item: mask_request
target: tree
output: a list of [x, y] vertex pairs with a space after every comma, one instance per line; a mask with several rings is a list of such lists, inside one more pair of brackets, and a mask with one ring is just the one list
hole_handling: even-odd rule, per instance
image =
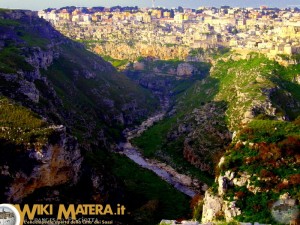
[[171, 9], [170, 12], [170, 18], [174, 18], [174, 16], [175, 14], [173, 9]]
[[178, 7], [178, 12], [183, 13], [184, 11], [183, 7], [179, 6]]

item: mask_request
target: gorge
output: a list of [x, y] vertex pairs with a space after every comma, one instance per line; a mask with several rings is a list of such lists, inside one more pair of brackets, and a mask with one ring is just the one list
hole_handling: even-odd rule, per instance
[[[182, 50], [173, 46], [164, 46], [174, 54], [162, 55], [167, 58], [156, 58], [157, 54], [135, 55], [132, 63], [127, 61], [117, 68], [99, 56], [85, 49], [84, 45], [68, 38], [55, 30], [49, 22], [37, 17], [35, 12], [20, 10], [0, 10], [0, 154], [0, 198], [2, 202], [19, 203], [52, 202], [56, 204], [91, 202], [116, 205], [123, 203], [131, 213], [114, 221], [119, 224], [156, 224], [162, 219], [193, 218], [203, 222], [223, 222], [234, 223], [243, 222], [276, 223], [271, 211], [273, 203], [282, 198], [299, 200], [300, 93], [299, 84], [300, 65], [296, 63], [282, 65], [260, 53], [250, 52], [241, 53], [225, 48]], [[113, 45], [111, 60], [121, 49]], [[179, 53], [174, 48], [181, 51], [184, 57], [176, 57]]]

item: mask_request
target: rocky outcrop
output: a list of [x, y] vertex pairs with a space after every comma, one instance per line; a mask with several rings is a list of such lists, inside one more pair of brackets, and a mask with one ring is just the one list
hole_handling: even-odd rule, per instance
[[194, 71], [194, 67], [188, 63], [182, 63], [178, 65], [177, 70], [177, 76], [192, 76]]
[[229, 201], [225, 201], [222, 196], [215, 195], [213, 194], [209, 191], [205, 192], [204, 202], [202, 216], [202, 223], [208, 223], [217, 220], [221, 220], [225, 219], [227, 221], [232, 221], [234, 217], [239, 215], [241, 214], [241, 210], [237, 207], [236, 206], [234, 201], [230, 202]]
[[25, 80], [19, 82], [20, 86], [18, 90], [18, 92], [26, 96], [27, 96], [28, 99], [35, 103], [38, 103], [39, 101], [39, 92], [36, 87], [32, 82], [29, 82]]
[[145, 68], [145, 64], [142, 62], [135, 62], [133, 65], [133, 69], [136, 70], [144, 70]]
[[300, 85], [300, 75], [299, 74], [294, 76], [293, 80], [295, 83]]
[[202, 217], [202, 221], [203, 223], [212, 222], [215, 218], [217, 214], [218, 214], [222, 215], [222, 211], [223, 199], [220, 197], [214, 195], [207, 191], [205, 194], [204, 201]]
[[134, 47], [130, 46], [125, 43], [105, 42], [100, 45], [96, 45], [92, 50], [96, 53], [102, 55], [108, 55], [116, 59], [122, 60], [127, 59], [131, 61], [135, 61], [139, 57], [152, 57], [157, 58], [163, 60], [168, 60], [176, 58], [183, 60], [185, 60], [188, 55], [190, 50], [189, 47], [179, 46], [165, 46], [158, 44], [150, 44], [136, 43]]
[[[168, 135], [170, 141], [182, 137], [184, 138], [183, 147], [183, 155], [186, 160], [193, 165], [203, 171], [213, 174], [214, 168], [214, 164], [218, 160], [217, 155], [224, 150], [224, 146], [230, 143], [231, 139], [231, 134], [227, 128], [224, 117], [224, 103], [218, 102], [212, 102], [204, 105], [200, 108], [194, 109], [192, 113], [184, 118], [184, 121], [181, 121], [176, 128], [171, 131]], [[222, 130], [218, 128], [222, 126]]]
[[[28, 49], [28, 51], [30, 54], [25, 60], [36, 69], [46, 69], [52, 64], [53, 60], [59, 58], [59, 52], [54, 52], [53, 49], [49, 49], [45, 51], [38, 47], [34, 47], [36, 48]], [[36, 79], [38, 79], [37, 77]]]
[[[81, 166], [82, 158], [77, 141], [72, 137], [66, 134], [65, 128], [61, 126], [54, 129], [54, 134], [52, 135], [53, 143], [51, 141], [40, 149], [28, 149], [26, 153], [22, 157], [22, 161], [28, 161], [28, 167], [32, 170], [25, 172], [22, 170], [14, 171], [14, 162], [4, 167], [0, 173], [14, 179], [11, 183], [7, 185], [7, 192], [5, 193], [8, 202], [20, 202], [25, 197], [29, 195], [38, 189], [44, 187], [49, 187], [69, 183], [76, 184], [79, 178], [79, 173]], [[15, 158], [12, 162], [19, 159]]]
[[85, 70], [83, 74], [83, 76], [87, 79], [92, 79], [96, 77], [96, 73], [86, 70]]
[[18, 74], [5, 74], [0, 72], [0, 80], [1, 78], [4, 82], [11, 83], [10, 88], [8, 87], [2, 86], [1, 89], [1, 93], [3, 94], [7, 94], [12, 98], [18, 96], [16, 95], [20, 95], [24, 98], [35, 103], [39, 102], [40, 93], [33, 82], [29, 81], [26, 80], [23, 71]]
[[209, 171], [211, 170], [211, 166], [210, 164], [205, 162], [202, 157], [197, 154], [195, 149], [190, 146], [189, 143], [191, 141], [190, 139], [186, 139], [184, 142], [184, 146], [183, 153], [184, 158], [193, 165], [194, 165], [202, 171]]
[[156, 166], [166, 171], [171, 175], [180, 183], [195, 190], [199, 191], [203, 193], [208, 189], [208, 186], [202, 182], [195, 178], [191, 178], [190, 176], [177, 172], [175, 169], [168, 165], [164, 163], [160, 162], [156, 160], [149, 160], [150, 165]]

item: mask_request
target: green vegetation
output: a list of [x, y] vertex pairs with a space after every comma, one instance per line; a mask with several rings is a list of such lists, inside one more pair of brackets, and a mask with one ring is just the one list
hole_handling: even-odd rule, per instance
[[242, 214], [235, 218], [240, 221], [267, 223], [275, 223], [271, 214], [271, 208], [273, 203], [278, 200], [280, 195], [287, 193], [294, 199], [300, 199], [299, 191], [300, 185], [299, 149], [300, 147], [300, 125], [297, 119], [293, 122], [264, 120], [254, 120], [241, 130], [237, 137], [240, 141], [230, 145], [225, 154], [225, 160], [221, 167], [221, 174], [228, 170], [251, 175], [250, 182], [253, 191], [256, 189], [255, 193], [244, 186], [240, 187], [236, 186], [230, 188], [226, 194], [226, 198], [232, 201], [234, 196], [238, 199], [236, 205], [242, 210]]
[[[239, 221], [270, 223], [274, 223], [270, 211], [270, 205], [279, 198], [281, 194], [288, 192], [294, 198], [299, 199], [300, 172], [299, 167], [299, 155], [296, 150], [300, 148], [299, 108], [297, 105], [300, 101], [299, 85], [294, 81], [300, 70], [299, 65], [284, 67], [275, 62], [257, 54], [252, 54], [246, 59], [235, 60], [228, 59], [227, 52], [214, 66], [209, 77], [195, 81], [192, 85], [175, 97], [176, 103], [176, 113], [153, 126], [139, 137], [133, 141], [148, 157], [157, 157], [191, 173], [191, 167], [183, 167], [179, 159], [188, 164], [182, 156], [184, 147], [183, 143], [187, 134], [183, 133], [174, 139], [169, 138], [173, 133], [178, 131], [178, 127], [184, 125], [194, 125], [199, 118], [205, 117], [204, 122], [192, 127], [193, 135], [189, 134], [189, 142], [196, 154], [198, 148], [207, 147], [206, 154], [212, 153], [215, 148], [204, 144], [211, 139], [216, 132], [221, 132], [227, 129], [239, 131], [236, 139], [241, 141], [227, 146], [224, 142], [223, 149], [217, 152], [222, 155], [226, 149], [225, 160], [220, 170], [214, 172], [223, 174], [229, 170], [240, 174], [244, 172], [251, 175], [251, 186], [260, 190], [256, 194], [244, 187], [234, 187], [229, 189], [225, 196], [229, 201], [238, 198], [237, 206], [241, 208], [243, 214], [235, 218]], [[251, 114], [254, 118], [249, 124], [247, 120], [242, 124], [246, 112]], [[205, 127], [219, 130], [211, 133], [205, 131]], [[284, 115], [293, 121], [279, 121]], [[274, 109], [273, 113], [266, 105], [270, 103]], [[212, 114], [210, 110], [218, 112], [219, 117]], [[213, 188], [217, 193], [217, 184], [213, 184]], [[215, 165], [219, 160], [214, 160]], [[199, 214], [196, 209], [195, 213]]]
[[[5, 27], [10, 26], [16, 26], [20, 25], [20, 23], [14, 20], [8, 19], [0, 19], [0, 26], [7, 26]], [[2, 10], [1, 12], [3, 12]], [[6, 12], [5, 10], [4, 12]]]
[[[198, 80], [200, 76], [194, 75], [191, 79], [183, 80], [173, 80], [169, 78], [173, 93], [172, 100], [179, 102], [183, 97], [186, 104], [180, 106], [178, 111], [174, 116], [168, 117], [151, 127], [139, 137], [134, 139], [133, 143], [142, 149], [144, 155], [148, 157], [154, 157], [166, 162], [182, 172], [187, 172], [203, 181], [207, 182], [208, 184], [212, 184], [212, 176], [202, 172], [200, 170], [189, 163], [182, 157], [182, 153], [184, 138], [182, 136], [175, 140], [168, 142], [168, 133], [176, 128], [181, 121], [188, 113], [194, 109], [190, 104], [196, 105], [198, 101], [200, 105], [201, 99], [197, 99], [198, 96], [194, 98], [190, 98], [188, 91], [193, 88], [197, 84], [203, 82]], [[198, 64], [199, 71], [204, 77], [208, 72], [209, 68], [207, 64], [201, 64], [203, 65]], [[173, 61], [155, 61], [153, 64], [159, 67], [168, 63], [176, 63], [177, 65], [181, 62]], [[155, 79], [160, 79], [160, 76], [155, 76]], [[162, 75], [161, 79], [167, 80]]]
[[169, 47], [176, 47], [177, 45], [178, 44], [167, 43], [165, 44], [164, 45], [164, 46]]
[[30, 64], [25, 61], [25, 57], [20, 55], [21, 51], [20, 49], [14, 46], [10, 46], [3, 48], [0, 52], [0, 58], [2, 59], [0, 63], [0, 72], [7, 73], [15, 73], [17, 69], [21, 69], [24, 71], [33, 71], [34, 68]]
[[226, 47], [221, 47], [223, 48], [219, 48], [205, 49], [205, 50], [202, 48], [192, 48], [189, 52], [189, 56], [195, 57], [200, 56], [206, 56], [211, 57], [215, 59], [222, 58], [222, 57], [230, 55], [231, 49]]
[[159, 150], [162, 146], [163, 141], [167, 132], [172, 126], [176, 120], [174, 119], [176, 118], [168, 118], [164, 120], [149, 128], [145, 133], [145, 134], [140, 137], [133, 140], [133, 143], [139, 146], [139, 148], [143, 149], [143, 154], [147, 157], [153, 157], [156, 155], [158, 148]]
[[144, 61], [145, 58], [141, 56], [140, 56], [136, 59], [139, 63], [140, 62]]
[[[32, 47], [37, 46], [38, 46], [45, 49], [46, 45], [50, 43], [49, 40], [48, 41], [46, 37], [43, 37], [39, 34], [37, 34], [33, 27], [33, 26], [36, 22], [37, 21], [33, 20], [28, 21], [28, 24], [24, 23], [23, 23], [19, 20], [6, 19], [0, 18], [0, 26], [3, 27], [8, 30], [13, 29], [17, 34], [19, 40], [24, 41], [28, 45]], [[10, 12], [9, 10], [2, 10], [1, 12], [0, 10], [0, 14], [6, 14]], [[19, 42], [20, 47], [24, 46], [26, 44]], [[9, 38], [6, 42], [10, 42]]]
[[275, 220], [273, 218], [271, 214], [270, 206], [275, 201], [273, 200], [277, 200], [279, 196], [273, 193], [260, 193], [254, 194], [250, 192], [245, 192], [245, 196], [243, 200], [237, 202], [237, 206], [242, 206], [243, 210], [243, 214], [238, 216], [235, 218], [239, 221], [245, 221], [254, 223], [255, 222], [270, 224], [277, 224]]
[[[127, 158], [117, 156], [119, 157], [114, 157], [114, 166], [113, 171], [119, 178], [123, 180], [129, 193], [128, 198], [132, 200], [137, 199], [136, 203], [141, 204], [140, 199], [145, 199], [144, 201], [156, 200], [159, 204], [157, 209], [155, 209], [158, 214], [156, 219], [167, 218], [178, 218], [187, 216], [188, 210], [189, 198], [176, 190], [170, 185], [163, 181], [159, 178], [153, 173], [144, 169], [142, 169], [137, 166]], [[146, 218], [141, 218], [145, 221], [140, 221], [144, 224], [154, 224]], [[139, 210], [134, 213], [140, 213]]]
[[240, 221], [267, 223], [274, 223], [271, 213], [271, 207], [273, 203], [279, 199], [279, 196], [285, 193], [289, 193], [292, 198], [299, 200], [300, 176], [300, 169], [296, 162], [299, 157], [297, 154], [300, 144], [300, 138], [295, 138], [290, 136], [279, 142], [268, 144], [264, 142], [257, 143], [251, 147], [248, 145], [245, 146], [240, 143], [232, 146], [226, 153], [225, 161], [221, 168], [223, 172], [227, 170], [235, 171], [240, 173], [245, 172], [252, 175], [250, 182], [252, 188], [257, 190], [255, 194], [244, 186], [241, 187], [235, 186], [227, 191], [226, 196], [229, 200], [233, 200], [234, 195], [237, 198], [236, 205], [242, 210], [243, 214], [235, 218]]
[[133, 144], [139, 147], [143, 151], [143, 155], [150, 158], [157, 158], [163, 161], [165, 161], [170, 165], [177, 169], [179, 172], [188, 174], [210, 185], [213, 183], [213, 177], [201, 171], [197, 168], [192, 165], [183, 158], [182, 154], [183, 147], [183, 143], [184, 139], [180, 138], [171, 142], [165, 142], [166, 137], [166, 133], [176, 124], [176, 118], [169, 118], [158, 123], [145, 132], [145, 134], [140, 137], [133, 140]]
[[189, 53], [190, 57], [191, 56], [203, 55], [205, 52], [203, 48], [194, 48], [196, 49], [191, 49]]
[[201, 222], [203, 209], [204, 201], [203, 202], [203, 197], [198, 194], [194, 196], [191, 201], [190, 206], [190, 207], [193, 211], [193, 220], [195, 220]]
[[[299, 180], [298, 176], [300, 172], [297, 162], [299, 156], [296, 152], [300, 145], [300, 129], [297, 117], [300, 115], [299, 107], [293, 106], [299, 99], [299, 86], [293, 80], [295, 75], [300, 71], [298, 66], [291, 66], [284, 68], [277, 63], [260, 56], [253, 54], [249, 60], [230, 61], [228, 62], [220, 61], [219, 64], [213, 72], [219, 80], [219, 92], [215, 97], [226, 100], [229, 104], [226, 114], [228, 122], [239, 131], [237, 138], [239, 142], [231, 144], [227, 149], [225, 155], [225, 160], [221, 167], [220, 173], [224, 174], [227, 170], [234, 171], [239, 174], [246, 173], [252, 175], [250, 179], [252, 187], [257, 190], [255, 194], [244, 186], [241, 187], [235, 186], [229, 189], [226, 193], [226, 198], [231, 201], [234, 197], [238, 199], [236, 204], [241, 210], [243, 214], [235, 218], [240, 221], [267, 223], [276, 223], [272, 217], [270, 208], [275, 201], [277, 201], [280, 195], [288, 192], [294, 198], [299, 198]], [[256, 118], [242, 128], [239, 124], [243, 117], [238, 117], [248, 109], [252, 110], [251, 111]], [[276, 110], [275, 115], [268, 115], [268, 111], [258, 106], [263, 104], [267, 101], [271, 101]], [[284, 114], [295, 121], [290, 122], [274, 120]], [[238, 95], [232, 94], [239, 91]], [[244, 101], [239, 101], [240, 97]], [[241, 78], [235, 81], [239, 77]]]
[[219, 221], [214, 223], [217, 225], [239, 225], [240, 223], [236, 221], [224, 222], [226, 221]]
[[[90, 123], [94, 128], [94, 132], [89, 137], [85, 137], [83, 141], [93, 141], [100, 129], [103, 130], [114, 140], [120, 140], [121, 136], [121, 132], [124, 128], [120, 121], [116, 120], [107, 121], [103, 121], [102, 115], [108, 114], [112, 117], [118, 117], [122, 111], [125, 116], [134, 113], [132, 107], [122, 108], [125, 104], [137, 104], [139, 107], [153, 111], [157, 104], [157, 100], [150, 95], [149, 91], [141, 88], [136, 84], [131, 81], [125, 76], [114, 71], [108, 72], [102, 72], [95, 68], [93, 62], [97, 62], [99, 67], [109, 67], [109, 64], [102, 60], [92, 53], [69, 45], [65, 45], [62, 50], [62, 55], [59, 60], [55, 60], [53, 64], [46, 70], [41, 72], [53, 83], [55, 91], [63, 101], [65, 109], [69, 111], [76, 112], [71, 116], [78, 121], [82, 121], [82, 123], [69, 124], [72, 130], [81, 141], [86, 130], [85, 125]], [[141, 115], [133, 120], [137, 123], [144, 118]]]
[[[119, 180], [122, 181], [126, 189], [125, 196], [127, 209], [131, 214], [131, 223], [138, 224], [147, 224], [151, 225], [156, 224], [163, 218], [188, 218], [189, 214], [189, 198], [185, 195], [174, 189], [171, 185], [160, 179], [157, 175], [150, 171], [142, 168], [137, 165], [125, 156], [121, 156], [118, 154], [113, 154], [110, 160], [111, 169], [114, 175], [116, 175]], [[103, 156], [101, 152], [97, 152], [89, 159], [97, 166], [101, 165], [103, 160]]]
[[29, 32], [22, 29], [21, 28], [18, 32], [19, 37], [26, 42], [29, 46], [33, 47], [38, 46], [42, 48], [43, 49], [45, 49], [48, 43], [49, 45], [50, 41], [45, 38], [41, 37], [33, 32]]
[[[7, 73], [16, 73], [18, 69], [26, 72], [29, 71], [33, 71], [34, 67], [28, 63], [25, 59], [27, 54], [27, 50], [23, 46], [31, 47], [38, 46], [43, 49], [46, 45], [50, 43], [46, 38], [41, 36], [37, 34], [32, 25], [35, 23], [35, 21], [32, 22], [33, 24], [27, 23], [29, 24], [23, 23], [19, 20], [6, 19], [0, 18], [0, 27], [6, 30], [7, 34], [13, 37], [4, 39], [4, 47], [1, 49], [0, 54], [1, 61], [0, 64], [0, 72]], [[5, 14], [11, 12], [8, 10], [1, 10], [0, 14]]]
[[102, 56], [103, 59], [111, 63], [115, 68], [119, 68], [125, 66], [129, 61], [127, 59], [121, 60], [115, 59], [109, 56]]
[[[17, 172], [31, 174], [34, 167], [38, 169], [36, 160], [28, 158], [28, 149], [42, 150], [45, 144], [49, 143], [54, 131], [46, 122], [28, 108], [32, 109], [54, 124], [63, 124], [71, 135], [77, 137], [84, 159], [81, 173], [93, 171], [101, 178], [101, 189], [101, 200], [117, 202], [125, 196], [127, 205], [131, 212], [128, 224], [155, 224], [163, 217], [188, 217], [189, 212], [188, 208], [189, 198], [176, 190], [151, 172], [140, 168], [128, 159], [107, 151], [113, 143], [120, 141], [122, 130], [126, 127], [134, 126], [158, 108], [158, 101], [149, 91], [140, 87], [125, 76], [115, 71], [113, 67], [97, 56], [83, 49], [81, 45], [68, 40], [56, 33], [52, 36], [51, 26], [34, 17], [30, 22], [24, 14], [19, 25], [5, 20], [5, 31], [12, 36], [9, 42], [5, 42], [0, 54], [0, 72], [12, 74], [1, 76], [0, 83], [1, 91], [6, 97], [1, 97], [0, 102], [0, 137], [1, 165], [9, 165], [9, 180], [1, 179], [1, 192], [10, 185], [10, 181]], [[80, 199], [95, 201], [92, 197], [93, 193], [90, 174], [82, 174], [78, 184], [71, 188], [68, 183], [61, 186], [47, 187], [39, 190], [28, 197], [35, 200], [53, 188], [60, 191], [59, 201], [74, 201], [73, 193], [81, 195], [75, 197], [77, 202]], [[35, 68], [26, 62], [26, 58], [45, 49], [57, 52], [57, 56], [47, 69], [40, 69], [41, 79], [32, 79], [27, 72], [32, 72]], [[37, 88], [39, 93], [39, 103], [31, 101], [25, 96], [26, 90], [19, 88], [22, 82], [29, 82]], [[24, 107], [17, 104], [7, 98], [12, 98], [23, 103]], [[46, 45], [50, 42], [50, 37], [55, 47]], [[126, 62], [117, 62], [116, 66]], [[77, 190], [71, 193], [66, 190]], [[118, 192], [118, 196], [113, 195]]]
[[239, 138], [243, 141], [248, 141], [258, 143], [256, 142], [275, 143], [281, 141], [286, 137], [289, 136], [300, 137], [300, 128], [299, 124], [283, 121], [261, 120], [254, 120], [249, 123], [247, 127], [242, 129], [240, 133], [240, 137]]
[[298, 65], [300, 61], [300, 54], [295, 54], [291, 56], [291, 59], [295, 60], [297, 63]]
[[52, 133], [53, 129], [49, 128], [48, 127], [47, 123], [43, 121], [40, 117], [26, 108], [15, 103], [11, 101], [4, 97], [0, 97], [0, 108], [1, 112], [0, 117], [0, 128], [1, 130], [0, 135], [0, 139], [4, 139], [18, 145], [25, 144], [29, 147], [32, 145], [36, 145], [36, 147], [40, 147], [48, 141], [48, 136]]
[[[229, 200], [237, 199], [236, 204], [244, 213], [236, 218], [240, 221], [273, 223], [270, 213], [270, 205], [282, 194], [288, 192], [294, 198], [300, 200], [299, 152], [300, 146], [300, 89], [296, 79], [300, 73], [300, 65], [284, 67], [258, 54], [252, 53], [245, 59], [237, 60], [238, 55], [231, 56], [227, 48], [209, 53], [216, 61], [209, 77], [210, 64], [191, 62], [198, 72], [189, 79], [179, 81], [170, 76], [170, 70], [183, 62], [177, 59], [166, 61], [140, 58], [137, 60], [146, 62], [146, 73], [155, 68], [162, 72], [159, 76], [146, 78], [167, 87], [164, 93], [172, 93], [172, 102], [174, 109], [165, 119], [159, 122], [133, 141], [143, 152], [145, 156], [162, 160], [178, 170], [197, 178], [212, 186], [216, 193], [217, 187], [213, 182], [213, 172], [224, 174], [228, 170], [236, 172], [239, 177], [244, 173], [251, 174], [249, 188], [236, 186], [228, 189], [225, 197]], [[86, 51], [77, 43], [65, 41], [64, 45], [55, 47], [59, 55], [46, 70], [41, 70], [41, 74], [47, 81], [41, 79], [34, 82], [40, 93], [40, 100], [37, 104], [20, 98], [17, 91], [20, 79], [26, 79], [16, 72], [31, 72], [35, 68], [25, 61], [33, 50], [46, 48], [50, 42], [45, 33], [36, 33], [36, 20], [19, 21], [0, 19], [0, 25], [12, 38], [5, 42], [0, 52], [0, 73], [12, 74], [9, 78], [2, 76], [0, 80], [1, 92], [7, 96], [13, 96], [44, 116], [49, 120], [67, 126], [72, 134], [76, 136], [83, 149], [87, 146], [91, 150], [86, 156], [87, 165], [118, 178], [125, 187], [125, 197], [132, 214], [130, 222], [138, 224], [156, 224], [161, 218], [188, 217], [188, 198], [163, 181], [150, 171], [142, 169], [126, 158], [106, 151], [112, 142], [118, 142], [121, 138], [121, 131], [127, 126], [134, 126], [158, 107], [158, 101], [146, 90], [141, 88], [91, 52]], [[51, 136], [53, 129], [37, 115], [30, 110], [10, 100], [6, 97], [0, 97], [0, 150], [7, 155], [0, 160], [3, 165], [8, 157], [12, 164], [18, 151], [23, 154], [30, 148], [41, 149]], [[194, 219], [201, 218], [201, 199], [192, 207]], [[121, 67], [129, 62], [125, 60], [117, 60], [108, 56], [104, 57], [116, 67]], [[224, 152], [225, 159], [219, 171], [214, 171], [214, 167]], [[236, 142], [229, 145], [230, 131], [237, 131]], [[208, 53], [199, 48], [190, 51], [191, 56]], [[41, 29], [45, 23], [39, 21]], [[291, 121], [281, 121], [287, 117]], [[299, 61], [297, 54], [293, 59]], [[109, 185], [118, 183], [109, 181]], [[0, 10], [0, 14], [8, 11]], [[86, 44], [95, 44], [87, 41]], [[22, 167], [28, 166], [23, 163]]]

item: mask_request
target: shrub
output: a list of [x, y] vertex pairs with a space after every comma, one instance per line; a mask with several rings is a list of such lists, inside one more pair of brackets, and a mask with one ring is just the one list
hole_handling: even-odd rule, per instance
[[280, 192], [281, 190], [286, 189], [289, 187], [289, 184], [285, 182], [280, 182], [282, 183], [277, 184], [275, 188], [276, 193], [277, 192]]
[[203, 200], [199, 200], [198, 204], [194, 207], [193, 212], [193, 218], [194, 220], [201, 221], [202, 217], [203, 207], [204, 202]]
[[244, 193], [246, 192], [240, 191], [239, 191], [235, 193], [235, 196], [239, 199], [240, 199], [244, 198], [246, 194]]
[[289, 182], [293, 185], [299, 185], [300, 183], [300, 174], [293, 174], [295, 175], [291, 175], [289, 178]]

